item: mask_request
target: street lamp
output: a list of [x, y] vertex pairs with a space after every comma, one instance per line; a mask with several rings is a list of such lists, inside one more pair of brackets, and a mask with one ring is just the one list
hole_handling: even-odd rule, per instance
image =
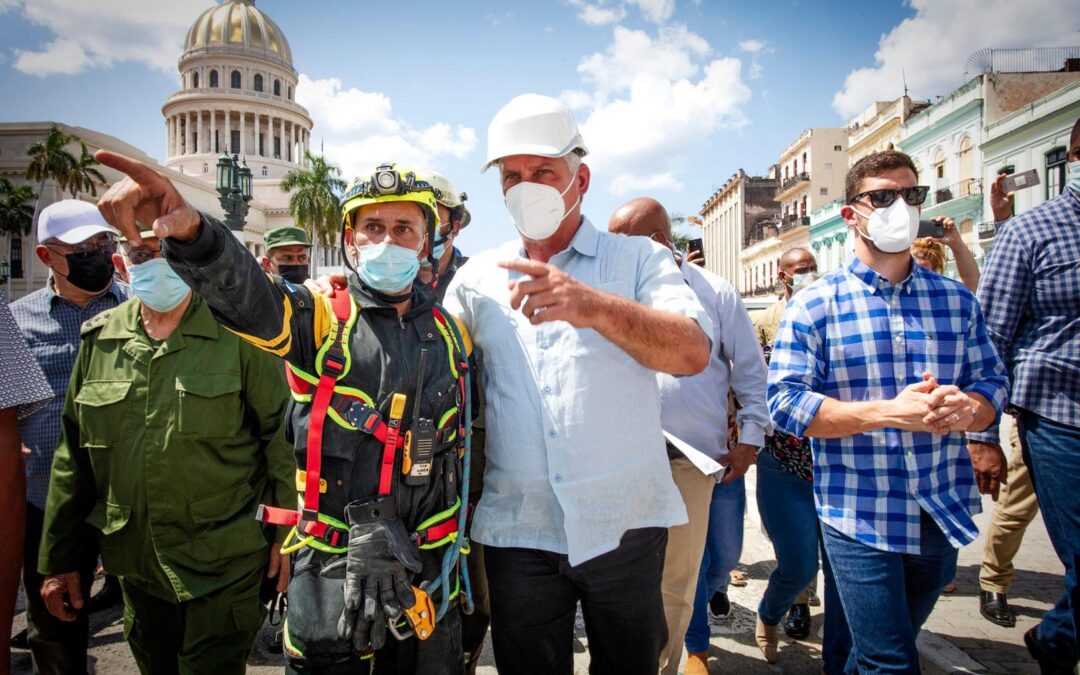
[[11, 268], [10, 264], [8, 260], [0, 260], [0, 283], [6, 283], [10, 276]]
[[220, 195], [219, 201], [225, 214], [224, 222], [232, 231], [242, 231], [248, 211], [248, 203], [252, 198], [252, 173], [245, 163], [241, 163], [237, 155], [223, 154], [219, 159], [217, 165], [216, 188]]

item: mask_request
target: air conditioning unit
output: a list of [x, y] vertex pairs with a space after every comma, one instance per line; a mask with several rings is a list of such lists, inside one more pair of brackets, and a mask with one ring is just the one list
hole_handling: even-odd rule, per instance
[[940, 203], [948, 201], [953, 198], [952, 192], [950, 188], [942, 188], [935, 191], [935, 203]]

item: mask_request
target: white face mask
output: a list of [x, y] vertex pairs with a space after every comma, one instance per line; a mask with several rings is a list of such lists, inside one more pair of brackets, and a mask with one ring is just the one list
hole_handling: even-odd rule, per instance
[[852, 207], [854, 212], [868, 219], [867, 232], [862, 232], [856, 224], [856, 232], [865, 239], [871, 242], [880, 250], [887, 253], [900, 253], [910, 248], [918, 233], [919, 221], [919, 210], [899, 197], [889, 207], [875, 210], [868, 216]]
[[[566, 215], [563, 197], [575, 182], [576, 174], [561, 193], [555, 188], [543, 184], [523, 181], [509, 188], [504, 195], [506, 207], [519, 233], [525, 238], [538, 241], [547, 239], [555, 234]], [[581, 200], [579, 196], [574, 206]]]

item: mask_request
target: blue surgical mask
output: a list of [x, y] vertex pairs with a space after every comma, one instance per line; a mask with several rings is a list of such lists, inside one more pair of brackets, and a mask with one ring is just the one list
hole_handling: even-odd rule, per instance
[[820, 274], [816, 272], [810, 272], [806, 273], [796, 274], [792, 276], [792, 293], [794, 294], [798, 292], [815, 281], [820, 278]]
[[[435, 261], [439, 261], [445, 252], [447, 244], [452, 238], [450, 234], [446, 237], [437, 241], [433, 247], [432, 252], [432, 256]], [[424, 267], [430, 267], [431, 265], [430, 259], [424, 258], [426, 259], [420, 261], [420, 265]]]
[[418, 251], [383, 242], [378, 244], [370, 244], [359, 248], [359, 263], [356, 269], [361, 280], [370, 288], [381, 293], [396, 294], [404, 290], [413, 282], [419, 269]]
[[1080, 193], [1080, 161], [1074, 161], [1067, 164], [1067, 183], [1068, 187]]
[[167, 312], [177, 307], [187, 296], [191, 288], [178, 276], [165, 259], [157, 258], [141, 264], [129, 266], [130, 284], [133, 293], [148, 307], [159, 312]]

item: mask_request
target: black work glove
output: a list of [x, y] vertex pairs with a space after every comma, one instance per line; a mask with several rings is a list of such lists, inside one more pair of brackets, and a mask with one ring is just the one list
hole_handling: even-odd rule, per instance
[[374, 650], [380, 649], [386, 641], [387, 620], [395, 621], [416, 602], [410, 579], [422, 569], [418, 547], [396, 515], [396, 501], [391, 495], [351, 502], [346, 508], [346, 517], [350, 527], [344, 588], [344, 609], [338, 623], [338, 633], [342, 640], [352, 639], [355, 651], [363, 652], [369, 643]]

